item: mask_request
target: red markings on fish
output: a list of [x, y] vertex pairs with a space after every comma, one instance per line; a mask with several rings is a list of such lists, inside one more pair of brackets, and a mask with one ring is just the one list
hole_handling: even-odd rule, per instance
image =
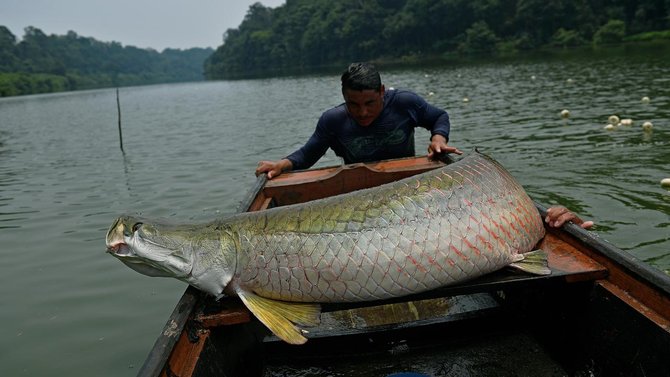
[[519, 230], [518, 225], [522, 225], [518, 218], [514, 213], [510, 213], [510, 215], [514, 220], [514, 222], [511, 222], [509, 223], [512, 228], [516, 233], [520, 235], [521, 233], [520, 228]]
[[530, 233], [530, 231], [526, 225], [524, 221], [520, 220], [519, 217], [512, 213], [511, 215], [519, 225], [523, 228], [526, 233]]
[[477, 256], [481, 256], [481, 252], [477, 246], [476, 246], [470, 242], [467, 238], [463, 238], [463, 241], [466, 243], [468, 247], [474, 251]]
[[[498, 242], [500, 246], [504, 248], [505, 246], [505, 244], [498, 234], [489, 229], [485, 224], [482, 224], [483, 228]], [[500, 225], [497, 223], [493, 221], [491, 222], [499, 229], [500, 229]]]
[[422, 272], [427, 272], [426, 268], [413, 257], [410, 255], [407, 256], [407, 257], [413, 265], [414, 265]]
[[429, 264], [430, 264], [437, 267], [440, 270], [442, 270], [442, 266], [433, 258], [429, 255], [427, 255], [427, 257]]
[[[481, 213], [481, 216], [503, 233], [505, 233], [505, 236], [509, 239], [511, 236], [499, 223], [488, 216], [484, 213]], [[501, 238], [501, 234], [493, 230], [486, 225], [484, 221], [482, 221], [482, 227], [496, 240], [504, 247], [504, 242]]]
[[482, 235], [478, 234], [477, 237], [484, 245], [488, 250], [489, 252], [493, 252], [493, 248], [490, 241], [484, 238]]
[[462, 253], [459, 249], [452, 245], [450, 245], [450, 249], [457, 255], [462, 259], [467, 261], [468, 260], [467, 256]]
[[[521, 234], [519, 230], [514, 224], [514, 223], [509, 221], [506, 217], [502, 216], [501, 217], [506, 224], [517, 234], [515, 235], [519, 235]], [[506, 231], [507, 236], [508, 234], [509, 239], [513, 239], [511, 232]], [[505, 228], [500, 228], [503, 229]]]

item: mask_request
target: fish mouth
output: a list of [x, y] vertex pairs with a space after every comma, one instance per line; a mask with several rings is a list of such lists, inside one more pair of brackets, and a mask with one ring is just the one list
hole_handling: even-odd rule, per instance
[[108, 231], [106, 237], [106, 242], [107, 252], [111, 254], [116, 257], [125, 257], [132, 256], [133, 254], [131, 249], [126, 242], [125, 238], [127, 231], [122, 216], [116, 220], [112, 226]]
[[132, 253], [130, 247], [124, 242], [114, 242], [116, 243], [108, 244], [107, 247], [106, 253], [107, 252], [117, 257], [123, 257], [132, 256]]

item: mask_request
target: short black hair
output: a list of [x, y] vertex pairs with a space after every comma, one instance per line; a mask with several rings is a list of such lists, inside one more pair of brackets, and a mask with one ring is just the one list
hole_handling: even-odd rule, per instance
[[342, 88], [343, 91], [347, 89], [360, 91], [365, 90], [380, 90], [382, 85], [380, 75], [376, 68], [373, 64], [365, 62], [358, 62], [356, 63], [351, 63], [347, 69], [341, 76]]

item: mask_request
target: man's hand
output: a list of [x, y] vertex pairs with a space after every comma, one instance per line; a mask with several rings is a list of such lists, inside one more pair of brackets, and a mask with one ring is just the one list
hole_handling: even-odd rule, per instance
[[284, 171], [292, 170], [293, 166], [290, 160], [286, 159], [275, 161], [260, 161], [257, 168], [255, 172], [256, 176], [259, 176], [260, 174], [267, 173], [267, 178], [270, 179], [280, 175]]
[[431, 142], [428, 147], [428, 157], [433, 158], [437, 154], [444, 154], [451, 153], [462, 154], [463, 152], [456, 148], [447, 145], [447, 141], [445, 137], [438, 134], [436, 134], [431, 137]]
[[585, 229], [589, 229], [594, 225], [594, 221], [585, 221], [580, 218], [575, 214], [566, 208], [562, 206], [553, 206], [547, 210], [547, 215], [544, 221], [551, 227], [560, 227], [566, 222], [570, 221], [580, 226]]

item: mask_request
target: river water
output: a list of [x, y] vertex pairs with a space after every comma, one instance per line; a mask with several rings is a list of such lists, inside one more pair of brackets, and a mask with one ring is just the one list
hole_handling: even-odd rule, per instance
[[[253, 171], [258, 160], [280, 158], [299, 147], [310, 135], [321, 112], [341, 102], [337, 73], [320, 75], [244, 81], [193, 83], [121, 88], [120, 97], [125, 155], [120, 152], [115, 91], [109, 89], [0, 99], [0, 298], [0, 375], [25, 376], [134, 376], [186, 286], [177, 280], [143, 277], [104, 253], [104, 235], [116, 215], [127, 212], [182, 221], [204, 221], [232, 212], [255, 179]], [[505, 165], [537, 202], [547, 205], [562, 204], [597, 222], [598, 235], [663, 271], [670, 272], [670, 192], [660, 186], [661, 179], [670, 177], [670, 51], [666, 45], [643, 51], [620, 48], [589, 54], [564, 53], [517, 60], [384, 70], [381, 76], [388, 87], [409, 88], [424, 96], [428, 101], [449, 111], [452, 121], [451, 144], [467, 151], [476, 146]], [[608, 131], [603, 128], [610, 115], [633, 119], [633, 124]], [[429, 134], [421, 129], [416, 135], [417, 151], [425, 151]], [[340, 164], [330, 151], [318, 165]], [[641, 130], [645, 120], [654, 123], [652, 133]], [[558, 115], [564, 109], [571, 111], [568, 119]]]

